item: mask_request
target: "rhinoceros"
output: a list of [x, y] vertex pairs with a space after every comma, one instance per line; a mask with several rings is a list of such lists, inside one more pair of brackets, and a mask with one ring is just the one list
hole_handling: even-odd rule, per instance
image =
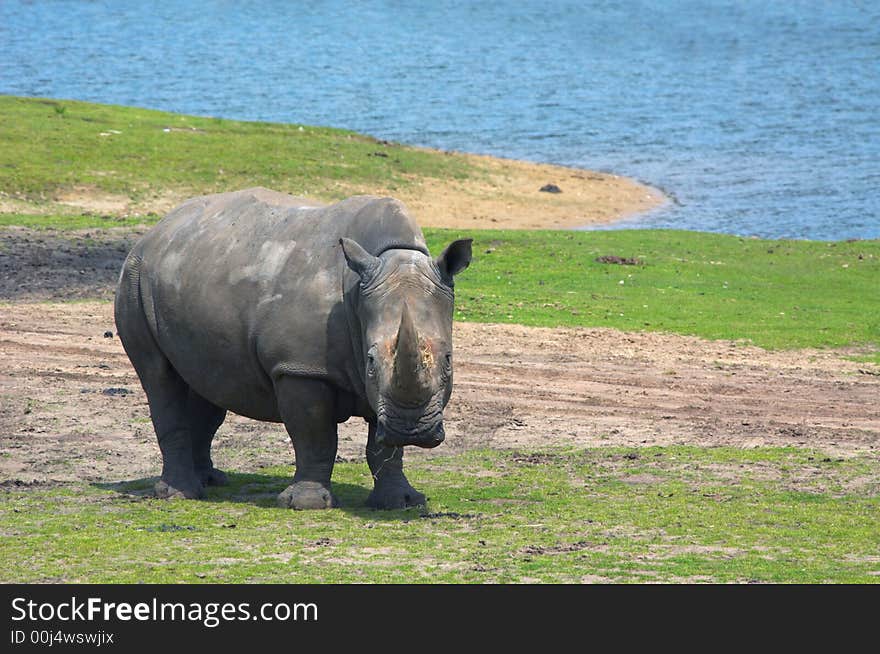
[[452, 357], [453, 277], [471, 263], [471, 239], [454, 240], [437, 258], [430, 257], [421, 229], [397, 199], [360, 195], [327, 206], [266, 189], [259, 188], [193, 198], [172, 211], [136, 243], [123, 264], [115, 299], [116, 330], [144, 388], [163, 460], [162, 474], [154, 489], [159, 497], [199, 498], [205, 486], [226, 484], [226, 475], [212, 464], [211, 443], [228, 410], [261, 421], [283, 422], [294, 446], [296, 468], [292, 482], [278, 497], [279, 505], [301, 510], [336, 507], [330, 483], [337, 450], [337, 424], [357, 415], [368, 423], [366, 458], [375, 482], [367, 503], [375, 508], [399, 508], [424, 504], [426, 497], [411, 486], [403, 473], [403, 446], [435, 447], [444, 440], [443, 411], [450, 398], [453, 380]]

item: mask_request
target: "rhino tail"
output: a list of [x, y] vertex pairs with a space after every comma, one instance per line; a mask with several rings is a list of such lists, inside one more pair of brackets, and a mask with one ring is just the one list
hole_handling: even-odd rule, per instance
[[147, 327], [148, 334], [141, 334], [141, 338], [148, 336], [148, 340], [155, 342], [156, 328], [156, 322], [152, 299], [149, 293], [144, 292], [142, 281], [143, 258], [136, 248], [130, 252], [126, 259], [121, 271], [114, 304], [115, 321], [119, 335], [125, 346], [126, 336], [134, 336], [135, 332], [143, 332], [143, 326]]
[[125, 295], [125, 301], [136, 304], [140, 302], [140, 278], [143, 261], [142, 257], [133, 250], [132, 250], [126, 258], [121, 271], [117, 289], [117, 307], [119, 304], [119, 298], [120, 294]]

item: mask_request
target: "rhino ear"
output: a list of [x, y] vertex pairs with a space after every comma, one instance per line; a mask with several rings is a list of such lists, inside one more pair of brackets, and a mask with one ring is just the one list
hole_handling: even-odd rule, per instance
[[358, 274], [365, 282], [379, 266], [379, 259], [369, 253], [360, 245], [356, 241], [346, 238], [341, 238], [339, 242], [341, 246], [349, 268]]
[[445, 278], [451, 279], [454, 276], [468, 267], [472, 258], [472, 239], [461, 239], [453, 242], [445, 248], [443, 252], [435, 259], [435, 263]]

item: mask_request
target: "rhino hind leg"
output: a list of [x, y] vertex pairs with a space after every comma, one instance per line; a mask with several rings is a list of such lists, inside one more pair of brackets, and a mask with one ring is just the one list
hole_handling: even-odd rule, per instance
[[182, 498], [193, 499], [203, 497], [205, 485], [221, 485], [226, 483], [226, 475], [214, 467], [210, 454], [211, 443], [214, 435], [225, 417], [226, 411], [209, 403], [194, 392], [169, 365], [159, 374], [142, 380], [149, 401], [152, 419], [163, 459], [162, 477], [154, 487], [159, 498]]
[[194, 462], [195, 442], [193, 426], [196, 422], [188, 412], [190, 389], [167, 362], [156, 361], [156, 365], [143, 367], [136, 366], [149, 402], [151, 417], [157, 437], [163, 460], [162, 476], [155, 486], [156, 495], [160, 498], [181, 498], [194, 499], [204, 496], [204, 486], [196, 471]]
[[190, 388], [187, 400], [186, 412], [192, 441], [192, 455], [195, 472], [202, 484], [206, 486], [220, 486], [228, 484], [228, 478], [224, 472], [214, 467], [211, 455], [211, 445], [216, 432], [225, 419], [226, 415], [226, 410], [211, 403], [196, 393]]
[[275, 386], [278, 408], [294, 447], [296, 462], [296, 469], [292, 484], [278, 495], [278, 505], [284, 508], [303, 509], [324, 509], [337, 507], [338, 503], [331, 490], [331, 477], [337, 450], [337, 425], [335, 419], [336, 393], [330, 386], [318, 380], [285, 376], [276, 381]]
[[403, 472], [403, 447], [387, 447], [376, 443], [376, 422], [369, 422], [369, 433], [366, 451], [367, 461], [374, 480], [374, 487], [367, 500], [367, 506], [378, 509], [399, 509], [416, 506], [423, 506], [427, 503], [425, 496], [412, 487]]
[[156, 495], [161, 498], [198, 498], [203, 496], [205, 483], [212, 484], [223, 483], [225, 475], [213, 467], [210, 456], [211, 440], [225, 416], [225, 411], [211, 404], [194, 392], [175, 370], [156, 344], [143, 313], [137, 294], [122, 288], [117, 294], [116, 319], [117, 328], [124, 347], [137, 373], [149, 402], [151, 419], [156, 433], [163, 460], [162, 476], [155, 486]]

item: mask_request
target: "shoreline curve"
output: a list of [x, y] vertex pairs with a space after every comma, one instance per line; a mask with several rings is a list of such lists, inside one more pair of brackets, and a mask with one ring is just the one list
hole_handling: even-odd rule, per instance
[[[465, 158], [476, 172], [468, 178], [439, 180], [428, 178], [416, 179], [410, 187], [387, 193], [405, 203], [421, 226], [428, 227], [491, 229], [581, 229], [612, 224], [664, 206], [671, 200], [659, 189], [627, 177], [590, 170], [485, 155], [451, 152], [446, 155]], [[547, 184], [555, 185], [561, 192], [556, 193], [540, 191]]]

